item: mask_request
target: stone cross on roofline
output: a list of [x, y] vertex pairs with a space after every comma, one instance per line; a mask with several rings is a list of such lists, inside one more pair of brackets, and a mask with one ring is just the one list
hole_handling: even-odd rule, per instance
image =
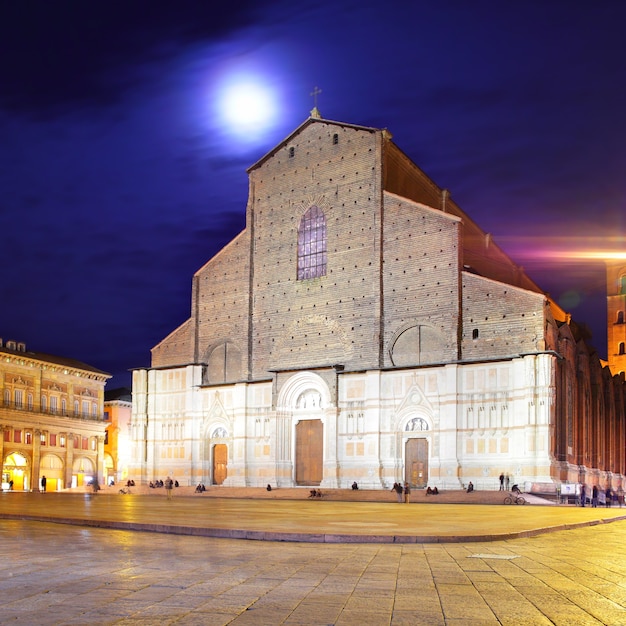
[[310, 113], [311, 117], [317, 118], [321, 118], [321, 114], [317, 106], [317, 96], [323, 92], [318, 86], [315, 86], [313, 91], [309, 94], [314, 98], [314, 107]]

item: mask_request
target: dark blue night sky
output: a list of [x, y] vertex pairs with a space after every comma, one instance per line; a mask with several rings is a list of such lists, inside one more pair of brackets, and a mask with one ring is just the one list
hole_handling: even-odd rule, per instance
[[[305, 120], [313, 106], [312, 90], [319, 85], [318, 107], [325, 118], [391, 130], [396, 144], [441, 187], [449, 188], [455, 201], [578, 321], [588, 323], [600, 356], [606, 357], [605, 278], [601, 260], [585, 260], [582, 253], [624, 251], [626, 236], [626, 37], [626, 3], [617, 1], [530, 0], [525, 2], [350, 0], [329, 2], [241, 1], [222, 6], [209, 2], [97, 2], [59, 0], [6, 2], [0, 4], [0, 337], [25, 342], [29, 350], [76, 358], [115, 375], [108, 387], [130, 384], [129, 369], [150, 365], [150, 349], [189, 316], [192, 274], [243, 228], [248, 189], [246, 170]], [[241, 98], [228, 101], [227, 96], [250, 82], [258, 87]]]

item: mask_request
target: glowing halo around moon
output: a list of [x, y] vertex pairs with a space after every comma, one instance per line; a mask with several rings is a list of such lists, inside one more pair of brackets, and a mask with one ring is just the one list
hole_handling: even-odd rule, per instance
[[234, 126], [240, 126], [247, 130], [264, 124], [271, 120], [273, 109], [273, 103], [271, 95], [268, 90], [257, 84], [250, 82], [243, 82], [229, 86], [223, 95], [222, 102], [225, 120]]
[[255, 143], [263, 140], [275, 126], [279, 118], [280, 108], [277, 90], [272, 85], [270, 80], [255, 72], [234, 72], [223, 77], [215, 87], [215, 94], [216, 118], [220, 131], [241, 143]]

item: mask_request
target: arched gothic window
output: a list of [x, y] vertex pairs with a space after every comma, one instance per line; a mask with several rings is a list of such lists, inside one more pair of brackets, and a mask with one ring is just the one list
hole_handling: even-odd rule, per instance
[[327, 244], [326, 223], [323, 211], [315, 205], [308, 209], [301, 219], [298, 231], [298, 262], [297, 279], [301, 280], [326, 276]]
[[623, 324], [624, 322], [624, 311], [619, 311], [618, 310], [616, 323], [619, 324]]

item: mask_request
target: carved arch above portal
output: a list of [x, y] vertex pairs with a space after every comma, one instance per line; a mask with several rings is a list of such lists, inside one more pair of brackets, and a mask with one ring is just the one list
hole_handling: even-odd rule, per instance
[[312, 372], [299, 372], [290, 377], [283, 385], [279, 391], [277, 401], [277, 407], [282, 410], [291, 411], [303, 410], [312, 411], [322, 411], [331, 406], [331, 396], [330, 391], [325, 381], [318, 375]]

